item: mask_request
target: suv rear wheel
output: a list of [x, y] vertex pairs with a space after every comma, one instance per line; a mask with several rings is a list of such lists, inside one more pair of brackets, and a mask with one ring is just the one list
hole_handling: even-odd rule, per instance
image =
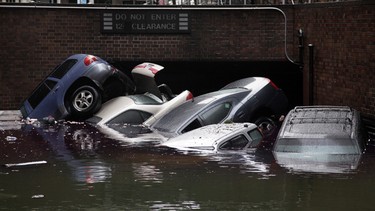
[[69, 105], [70, 110], [73, 117], [79, 117], [77, 118], [87, 117], [93, 114], [99, 110], [101, 106], [101, 102], [102, 102], [101, 96], [97, 90], [94, 87], [87, 85], [80, 87], [74, 91], [70, 98]]

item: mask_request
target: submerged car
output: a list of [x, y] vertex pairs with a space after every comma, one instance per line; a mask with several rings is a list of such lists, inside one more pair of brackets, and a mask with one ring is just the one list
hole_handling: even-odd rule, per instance
[[144, 63], [136, 66], [132, 71], [132, 75], [138, 91], [144, 94], [138, 94], [116, 97], [103, 104], [102, 108], [90, 118], [87, 119], [86, 122], [97, 125], [100, 131], [107, 136], [120, 141], [129, 143], [161, 141], [165, 139], [159, 134], [152, 134], [149, 128], [142, 125], [146, 120], [149, 122], [154, 122], [174, 108], [193, 98], [192, 92], [186, 90], [175, 96], [166, 84], [158, 85], [154, 79], [155, 75], [164, 68], [159, 65], [151, 63]]
[[138, 125], [143, 124], [147, 119], [150, 123], [155, 121], [167, 113], [174, 108], [191, 99], [193, 96], [191, 92], [187, 90], [183, 91], [178, 95], [174, 95], [170, 89], [166, 84], [158, 85], [155, 80], [155, 75], [165, 67], [155, 64], [146, 62], [138, 65], [131, 72], [137, 88], [137, 93], [143, 93], [132, 95], [117, 97], [103, 104], [102, 108], [92, 117], [86, 120], [87, 122], [99, 125], [111, 125], [116, 124], [121, 126], [125, 124]]
[[176, 137], [171, 138], [165, 142], [160, 145], [180, 150], [210, 152], [231, 151], [246, 150], [253, 149], [260, 145], [262, 138], [262, 134], [256, 125], [251, 123], [231, 123], [227, 124], [217, 124], [207, 125], [193, 130], [185, 133]]
[[149, 93], [125, 96], [118, 97], [104, 103], [100, 111], [96, 113], [90, 118], [86, 120], [87, 122], [99, 125], [103, 125], [105, 124], [109, 125], [114, 124], [122, 125], [126, 124], [139, 125], [148, 120], [149, 122], [156, 121], [158, 118], [172, 109], [180, 105], [188, 100], [192, 98], [191, 91], [186, 90], [171, 99], [171, 100], [164, 102], [159, 98], [153, 94]]
[[218, 91], [213, 92], [201, 95], [190, 100], [172, 110], [155, 122], [151, 122], [146, 121], [144, 124], [151, 127], [151, 129], [167, 137], [171, 137], [176, 136], [206, 125], [227, 122], [251, 122], [260, 125], [269, 125], [263, 127], [270, 129], [275, 125], [275, 121], [282, 115], [286, 113], [288, 108], [288, 101], [283, 91], [274, 84], [270, 79], [261, 77], [249, 77], [232, 82]]
[[366, 134], [363, 129], [359, 112], [347, 106], [298, 106], [291, 110], [286, 117], [279, 131], [276, 141], [274, 145], [273, 152], [278, 154], [279, 157], [285, 153], [298, 153], [302, 155], [311, 154], [315, 155], [326, 154], [343, 154], [347, 155], [352, 154], [362, 154], [365, 147]]
[[291, 110], [286, 117], [279, 131], [273, 150], [273, 154], [278, 164], [283, 167], [295, 172], [333, 173], [349, 173], [358, 167], [365, 146], [366, 132], [363, 128], [359, 112], [347, 106], [298, 106]]
[[99, 110], [103, 102], [115, 97], [122, 95], [133, 94], [135, 91], [135, 86], [128, 76], [114, 67], [104, 60], [96, 56], [85, 54], [77, 54], [71, 56], [64, 61], [53, 70], [50, 75], [46, 77], [23, 103], [20, 109], [24, 118], [41, 119], [48, 117], [52, 117], [57, 120], [65, 118], [69, 116], [76, 118], [83, 118], [91, 115]]

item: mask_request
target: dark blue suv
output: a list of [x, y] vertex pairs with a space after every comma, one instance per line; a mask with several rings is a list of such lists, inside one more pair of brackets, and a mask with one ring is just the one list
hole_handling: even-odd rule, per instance
[[104, 60], [96, 56], [84, 54], [77, 54], [69, 57], [54, 69], [50, 75], [46, 77], [23, 103], [20, 109], [24, 118], [29, 118], [42, 119], [46, 117], [52, 117], [57, 120], [67, 118], [85, 118], [90, 116], [101, 108], [102, 103], [112, 98], [122, 95], [133, 94], [135, 91], [135, 86], [128, 76], [114, 67]]

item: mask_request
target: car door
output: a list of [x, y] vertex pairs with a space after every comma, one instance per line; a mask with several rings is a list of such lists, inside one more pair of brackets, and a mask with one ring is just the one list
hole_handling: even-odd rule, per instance
[[28, 101], [33, 109], [28, 117], [33, 118], [41, 118], [49, 116], [52, 116], [57, 119], [60, 118], [65, 110], [64, 99], [64, 93], [66, 89], [64, 80], [69, 81], [69, 78], [66, 77], [68, 71], [78, 62], [74, 59], [69, 59], [56, 68], [38, 87], [33, 93], [28, 100]]

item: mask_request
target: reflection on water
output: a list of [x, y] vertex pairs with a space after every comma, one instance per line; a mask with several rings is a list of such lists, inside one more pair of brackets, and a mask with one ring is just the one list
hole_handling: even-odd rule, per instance
[[163, 174], [160, 169], [153, 165], [150, 165], [146, 162], [142, 162], [144, 163], [134, 163], [132, 164], [135, 181], [139, 182], [148, 183], [162, 183], [163, 179]]
[[[269, 149], [260, 150], [249, 153], [185, 154], [168, 149], [156, 147], [155, 142], [138, 143], [143, 139], [132, 134], [132, 142], [112, 138], [95, 127], [78, 122], [66, 122], [53, 125], [38, 124], [34, 125], [15, 124], [16, 127], [1, 125], [0, 134], [0, 209], [13, 210], [75, 210], [79, 209], [106, 210], [188, 210], [192, 209], [213, 210], [317, 210], [322, 208], [335, 210], [372, 209], [371, 200], [373, 189], [375, 185], [374, 174], [375, 155], [366, 154], [360, 158], [354, 157], [322, 157], [311, 159], [273, 155]], [[3, 164], [34, 162], [46, 160], [46, 164], [7, 168]], [[147, 133], [146, 137], [153, 139], [152, 134]]]
[[106, 165], [106, 164], [100, 161], [93, 161], [95, 162], [80, 163], [76, 163], [75, 167], [72, 167], [73, 173], [74, 173], [74, 177], [77, 182], [87, 183], [89, 184], [93, 183], [104, 182], [110, 179], [112, 175], [111, 172], [111, 168], [107, 166]]

